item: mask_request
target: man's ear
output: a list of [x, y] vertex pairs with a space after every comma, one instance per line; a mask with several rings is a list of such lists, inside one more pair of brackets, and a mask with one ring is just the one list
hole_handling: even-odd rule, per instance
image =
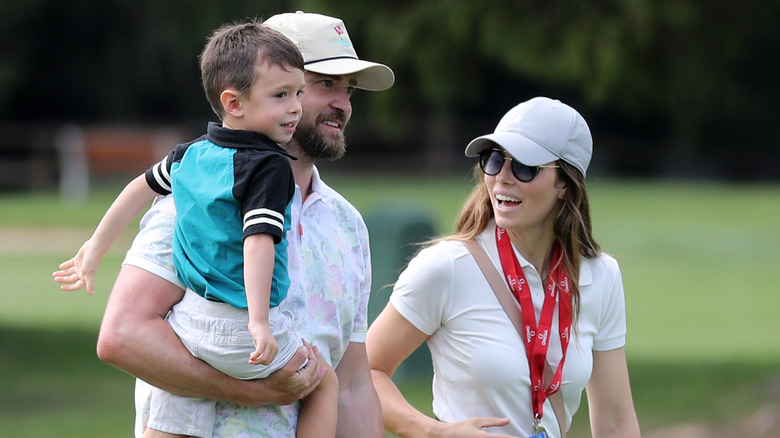
[[232, 88], [224, 89], [220, 96], [220, 101], [225, 113], [235, 118], [239, 118], [243, 117], [243, 110], [242, 101], [240, 98], [241, 94], [236, 90]]

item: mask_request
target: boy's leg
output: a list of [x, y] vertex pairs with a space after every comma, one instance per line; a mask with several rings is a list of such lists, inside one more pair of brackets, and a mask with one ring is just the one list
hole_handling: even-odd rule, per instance
[[338, 400], [339, 384], [335, 372], [332, 368], [328, 368], [326, 375], [321, 382], [313, 392], [301, 401], [301, 408], [298, 420], [296, 438], [330, 438], [335, 437], [337, 424], [338, 410]]
[[154, 387], [152, 393], [150, 407], [150, 415], [143, 438], [160, 437], [187, 437], [210, 438], [216, 421], [215, 410], [216, 401], [207, 399], [184, 397], [172, 394]]
[[173, 434], [165, 432], [159, 431], [149, 428], [144, 431], [143, 438], [188, 438], [188, 435]]

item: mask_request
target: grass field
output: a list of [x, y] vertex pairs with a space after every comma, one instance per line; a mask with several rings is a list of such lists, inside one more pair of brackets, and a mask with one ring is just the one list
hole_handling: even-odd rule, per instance
[[[693, 422], [724, 424], [747, 417], [768, 402], [780, 400], [780, 352], [776, 313], [780, 306], [778, 262], [780, 245], [780, 186], [607, 181], [589, 180], [596, 239], [621, 262], [626, 292], [629, 331], [627, 351], [638, 416], [645, 432], [674, 424]], [[0, 275], [4, 279], [0, 307], [0, 437], [127, 437], [132, 423], [132, 378], [96, 359], [94, 348], [98, 327], [108, 293], [133, 231], [129, 232], [103, 262], [96, 296], [61, 292], [49, 276], [59, 262], [71, 256], [89, 233], [119, 188], [115, 187], [95, 193], [85, 205], [66, 205], [54, 194], [0, 194]], [[411, 205], [429, 212], [439, 230], [449, 231], [456, 211], [472, 185], [466, 177], [446, 180], [339, 176], [328, 180], [366, 215], [379, 213], [393, 206]], [[410, 380], [402, 382], [404, 390], [422, 409], [430, 409], [429, 381]], [[585, 402], [570, 434], [572, 438], [588, 436]]]

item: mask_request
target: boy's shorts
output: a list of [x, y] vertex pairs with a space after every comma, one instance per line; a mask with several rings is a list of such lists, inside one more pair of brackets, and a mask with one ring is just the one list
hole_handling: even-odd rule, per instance
[[[293, 330], [293, 315], [289, 312], [280, 312], [277, 307], [269, 309], [269, 324], [280, 349], [270, 365], [249, 365], [248, 360], [255, 347], [247, 327], [249, 320], [247, 309], [238, 309], [228, 304], [207, 300], [188, 289], [182, 301], [174, 306], [167, 319], [184, 344], [194, 356], [203, 360], [221, 372], [239, 379], [260, 379], [283, 367], [292, 357], [303, 341]], [[215, 421], [215, 401], [178, 396], [155, 388], [152, 394], [150, 416], [147, 426], [165, 432], [210, 438]]]

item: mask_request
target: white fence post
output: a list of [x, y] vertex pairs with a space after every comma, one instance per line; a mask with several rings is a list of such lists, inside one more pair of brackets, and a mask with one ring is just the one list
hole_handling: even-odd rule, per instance
[[85, 202], [89, 189], [89, 170], [87, 161], [85, 139], [82, 129], [75, 125], [68, 125], [63, 127], [57, 132], [55, 140], [56, 147], [59, 154], [60, 181], [59, 183], [61, 199], [72, 202]]

